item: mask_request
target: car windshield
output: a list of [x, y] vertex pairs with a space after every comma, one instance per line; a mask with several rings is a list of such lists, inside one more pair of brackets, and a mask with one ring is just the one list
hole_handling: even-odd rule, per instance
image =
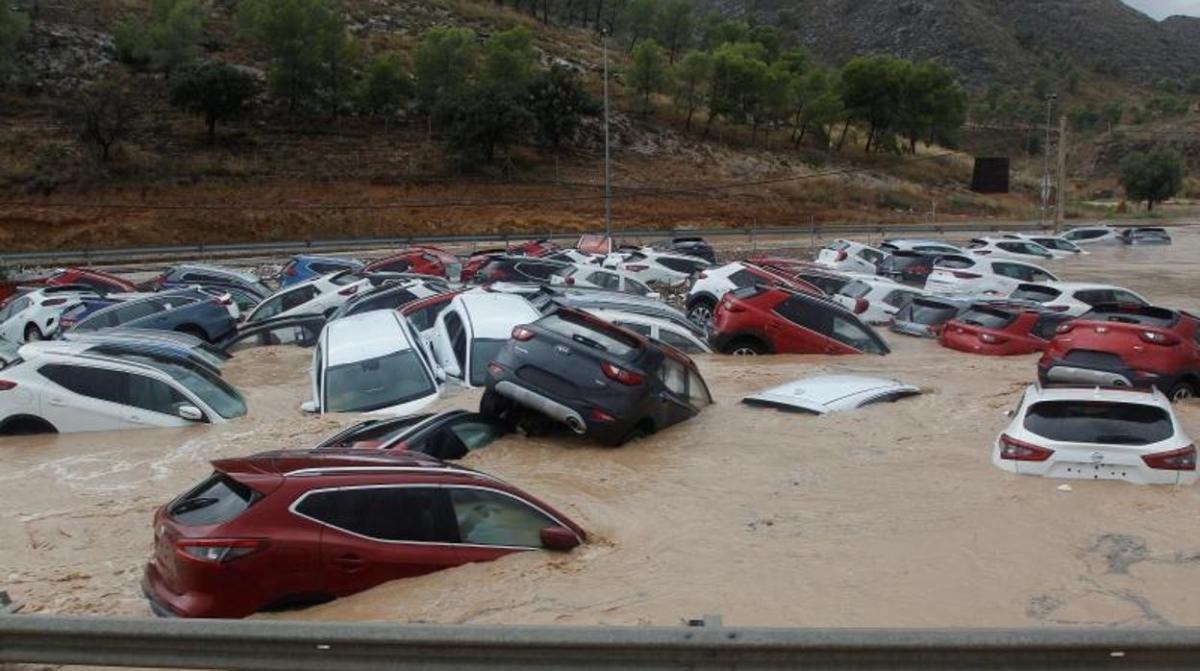
[[860, 298], [868, 294], [871, 290], [871, 286], [858, 280], [854, 280], [843, 286], [840, 291], [840, 295], [850, 298]]
[[488, 366], [496, 357], [508, 341], [504, 339], [487, 339], [477, 338], [472, 341], [471, 348], [471, 356], [469, 382], [473, 386], [481, 386], [485, 385]]
[[412, 348], [378, 357], [329, 367], [326, 374], [325, 391], [327, 412], [366, 412], [403, 404], [433, 395], [437, 393], [434, 383], [425, 367]]
[[214, 373], [199, 367], [176, 360], [170, 360], [147, 356], [143, 356], [144, 361], [169, 375], [178, 383], [182, 385], [223, 418], [228, 419], [244, 416], [248, 410], [246, 404], [240, 393]]
[[1174, 434], [1173, 422], [1166, 411], [1155, 406], [1118, 402], [1069, 400], [1065, 401], [1044, 401], [1031, 405], [1023, 422], [1026, 430], [1051, 440], [1062, 442], [1140, 446], [1153, 444], [1171, 438]]
[[214, 474], [171, 504], [167, 512], [175, 521], [185, 526], [203, 526], [221, 524], [233, 520], [262, 497], [259, 493], [228, 476], [219, 472]]
[[897, 321], [908, 321], [925, 325], [936, 325], [944, 323], [954, 317], [960, 308], [952, 304], [938, 302], [918, 298], [913, 300], [911, 304], [900, 313]]
[[638, 350], [639, 344], [636, 340], [614, 328], [601, 330], [601, 326], [591, 324], [569, 313], [558, 312], [538, 320], [537, 325], [547, 329], [575, 342], [612, 354], [618, 357], [628, 359]]

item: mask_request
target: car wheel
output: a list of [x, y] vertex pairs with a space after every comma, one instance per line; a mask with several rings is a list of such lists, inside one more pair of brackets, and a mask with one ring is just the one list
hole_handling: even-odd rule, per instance
[[45, 338], [37, 325], [33, 324], [28, 324], [24, 333], [24, 338], [25, 342], [32, 342], [41, 341], [45, 339]]
[[765, 354], [767, 350], [764, 345], [756, 340], [748, 339], [733, 342], [728, 348], [727, 352], [735, 356], [756, 356]]
[[1181, 381], [1173, 385], [1168, 393], [1168, 397], [1172, 402], [1176, 402], [1195, 398], [1197, 394], [1196, 390], [1192, 383], [1188, 381]]
[[688, 316], [693, 322], [707, 327], [711, 323], [713, 316], [714, 303], [710, 300], [706, 299], [702, 299], [695, 302], [688, 312]]
[[481, 397], [479, 413], [484, 416], [499, 420], [503, 419], [509, 408], [507, 399], [503, 398], [495, 392], [490, 390], [486, 390]]

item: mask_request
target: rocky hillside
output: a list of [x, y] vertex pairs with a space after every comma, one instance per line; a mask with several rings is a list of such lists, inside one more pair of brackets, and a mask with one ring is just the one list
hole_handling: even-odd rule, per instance
[[914, 59], [937, 58], [957, 68], [972, 83], [980, 87], [997, 81], [1019, 87], [1041, 72], [1054, 69], [1061, 60], [1082, 71], [1144, 84], [1163, 78], [1185, 79], [1200, 72], [1200, 20], [1179, 17], [1160, 23], [1116, 0], [760, 0], [750, 3], [738, 0], [706, 0], [710, 5], [731, 16], [744, 16], [749, 9], [757, 20], [770, 22], [794, 33], [820, 57], [836, 65], [860, 53], [883, 52]]

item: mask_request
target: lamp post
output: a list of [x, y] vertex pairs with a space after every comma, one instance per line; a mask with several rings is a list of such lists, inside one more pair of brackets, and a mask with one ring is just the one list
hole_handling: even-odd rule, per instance
[[605, 152], [604, 163], [605, 195], [604, 199], [605, 205], [605, 222], [606, 238], [608, 242], [608, 254], [612, 254], [613, 250], [611, 203], [611, 173], [609, 127], [609, 98], [608, 75], [608, 36], [606, 30], [603, 37], [604, 64], [603, 69], [604, 81], [603, 85], [604, 99], [604, 148]]
[[1043, 148], [1044, 160], [1044, 169], [1041, 190], [1042, 204], [1040, 214], [1039, 225], [1044, 226], [1048, 210], [1051, 187], [1051, 181], [1049, 169], [1049, 159], [1051, 140], [1051, 125], [1053, 104], [1056, 99], [1056, 94], [1052, 93], [1046, 96], [1047, 108], [1045, 131], [1045, 143]]

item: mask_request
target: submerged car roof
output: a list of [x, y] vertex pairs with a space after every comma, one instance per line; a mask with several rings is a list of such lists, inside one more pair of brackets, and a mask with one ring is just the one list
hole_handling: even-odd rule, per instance
[[462, 306], [470, 323], [473, 335], [477, 338], [500, 338], [507, 339], [511, 333], [514, 322], [535, 321], [543, 315], [523, 297], [516, 294], [494, 292], [467, 292], [458, 295], [454, 300]]
[[324, 334], [325, 354], [329, 367], [382, 357], [397, 352], [414, 348], [406, 330], [401, 325], [398, 314], [392, 310], [378, 310], [355, 314], [326, 324]]
[[899, 397], [921, 394], [920, 388], [889, 379], [859, 375], [825, 375], [807, 378], [784, 384], [744, 398], [743, 402], [752, 405], [760, 405], [805, 411], [821, 414], [858, 408], [866, 401], [882, 396]]

